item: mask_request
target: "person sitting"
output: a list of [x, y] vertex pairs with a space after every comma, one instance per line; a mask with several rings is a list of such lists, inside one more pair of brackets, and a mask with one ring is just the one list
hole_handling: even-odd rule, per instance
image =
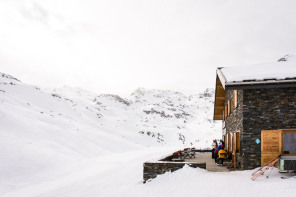
[[212, 148], [212, 159], [216, 158], [215, 157], [215, 151], [218, 146], [217, 141], [218, 140], [214, 139], [212, 145], [211, 144]]
[[219, 145], [216, 149], [215, 152], [215, 156], [214, 154], [215, 158], [215, 163], [217, 163], [218, 154], [221, 149], [224, 149], [224, 144], [223, 140], [220, 140]]
[[223, 165], [223, 161], [226, 159], [227, 155], [227, 151], [223, 149], [220, 149], [218, 153], [217, 164], [218, 165]]

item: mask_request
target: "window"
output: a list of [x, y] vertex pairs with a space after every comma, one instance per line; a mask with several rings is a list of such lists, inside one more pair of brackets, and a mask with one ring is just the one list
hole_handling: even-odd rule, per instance
[[233, 101], [232, 97], [229, 101], [229, 107], [230, 115], [233, 111], [233, 106], [232, 108]]
[[284, 142], [283, 145], [283, 153], [286, 154], [296, 154], [296, 131], [295, 133], [293, 132], [284, 132], [283, 135], [283, 139], [284, 137], [283, 142]]
[[240, 132], [236, 132], [236, 152], [239, 153], [240, 151]]

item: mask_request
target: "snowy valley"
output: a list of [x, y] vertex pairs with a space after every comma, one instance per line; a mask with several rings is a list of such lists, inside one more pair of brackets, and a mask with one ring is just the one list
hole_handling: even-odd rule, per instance
[[[181, 93], [167, 90], [148, 90], [140, 87], [127, 98], [122, 98], [117, 95], [102, 94], [98, 95], [81, 89], [66, 87], [55, 89], [41, 89], [35, 86], [25, 84], [12, 76], [0, 73], [0, 175], [0, 196], [45, 196], [170, 196], [179, 196], [185, 193], [183, 187], [187, 196], [196, 194], [193, 188], [200, 184], [200, 193], [204, 196], [215, 196], [208, 193], [211, 188], [209, 183], [218, 185], [218, 181], [225, 178], [226, 173], [219, 173], [213, 174], [201, 169], [192, 169], [187, 167], [177, 172], [163, 175], [145, 184], [142, 183], [143, 162], [152, 159], [159, 158], [178, 149], [186, 147], [206, 148], [210, 146], [211, 140], [220, 136], [220, 122], [213, 122], [212, 118], [213, 108], [213, 89], [208, 89], [198, 94], [187, 97]], [[233, 183], [244, 182], [246, 188], [249, 183], [249, 171], [230, 173], [230, 178]], [[256, 186], [254, 192], [262, 192], [267, 191], [269, 186], [275, 184], [273, 180], [270, 184], [264, 186], [264, 190]], [[292, 180], [288, 180], [284, 188], [291, 188]], [[222, 190], [228, 184], [224, 183], [217, 187]], [[281, 183], [275, 187], [284, 187]], [[237, 190], [243, 189], [237, 186]]]

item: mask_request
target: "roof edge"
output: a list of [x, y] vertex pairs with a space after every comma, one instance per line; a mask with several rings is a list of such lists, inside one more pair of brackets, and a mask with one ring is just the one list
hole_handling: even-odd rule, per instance
[[225, 86], [239, 85], [243, 85], [258, 84], [273, 84], [288, 83], [295, 83], [296, 85], [296, 80], [292, 80], [291, 79], [287, 80], [273, 80], [265, 81], [267, 80], [263, 81], [265, 80], [258, 81], [254, 81], [242, 82], [244, 81], [240, 82], [226, 82]]
[[226, 83], [227, 81], [224, 75], [223, 76], [223, 72], [220, 70], [224, 67], [218, 67], [216, 71], [217, 74], [224, 89], [225, 90]]
[[276, 88], [287, 88], [296, 87], [296, 83], [264, 83], [260, 83], [254, 84], [254, 83], [252, 84], [233, 84], [226, 86], [226, 90], [237, 89], [259, 89]]

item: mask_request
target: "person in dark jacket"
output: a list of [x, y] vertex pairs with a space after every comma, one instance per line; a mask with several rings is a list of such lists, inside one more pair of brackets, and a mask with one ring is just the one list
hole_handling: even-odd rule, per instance
[[224, 145], [225, 147], [223, 140], [220, 140], [219, 146], [216, 148], [214, 156], [215, 158], [215, 163], [217, 163], [218, 153], [221, 149], [224, 149]]

